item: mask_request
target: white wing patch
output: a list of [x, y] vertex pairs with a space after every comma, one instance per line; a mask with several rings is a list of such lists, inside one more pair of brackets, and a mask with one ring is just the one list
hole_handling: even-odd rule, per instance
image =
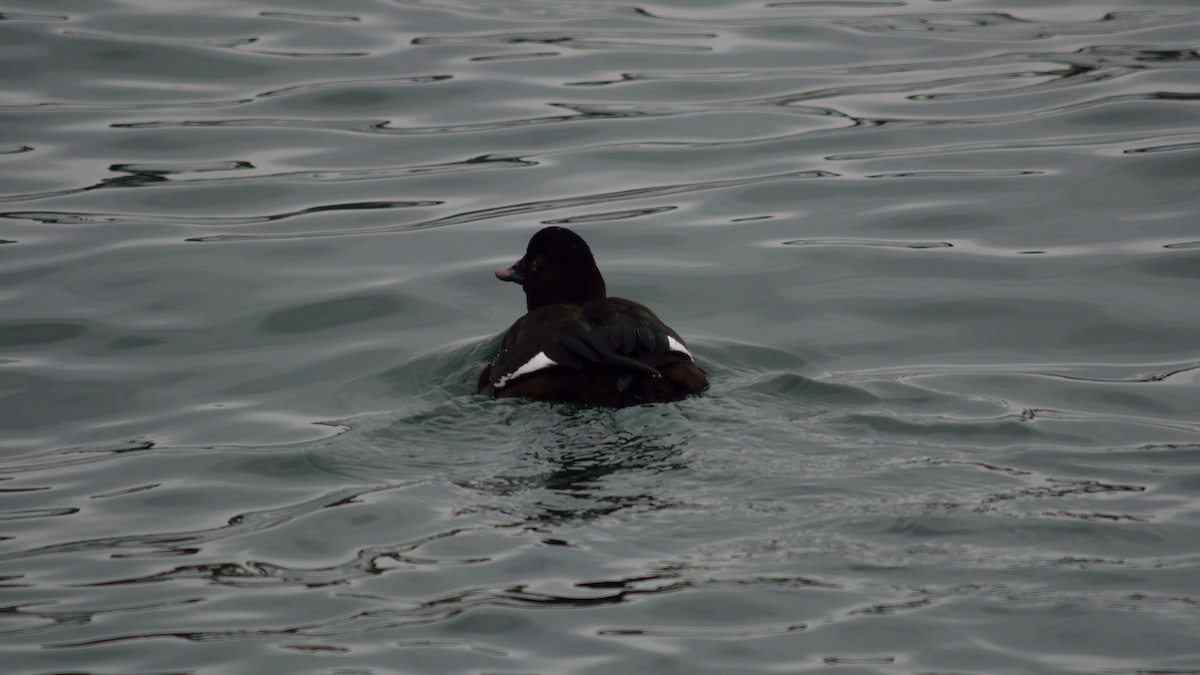
[[693, 358], [690, 352], [680, 341], [669, 335], [667, 336], [668, 351], [678, 352], [686, 355], [690, 358]]
[[494, 385], [494, 389], [499, 389], [506, 385], [509, 381], [527, 374], [559, 365], [558, 363], [551, 359], [543, 352], [538, 352], [535, 356], [514, 371], [501, 377]]
[[[494, 389], [500, 389], [505, 386], [511, 381], [522, 376], [559, 365], [556, 361], [547, 356], [544, 352], [539, 352], [528, 361], [512, 372], [501, 377], [495, 382]], [[680, 353], [694, 360], [692, 355], [682, 342], [669, 335], [666, 337], [669, 351]]]

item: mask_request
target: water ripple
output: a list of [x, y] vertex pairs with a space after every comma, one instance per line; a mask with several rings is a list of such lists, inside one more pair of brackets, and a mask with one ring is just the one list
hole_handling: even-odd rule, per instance
[[[127, 174], [104, 179], [94, 184], [76, 188], [49, 192], [0, 196], [0, 203], [32, 201], [111, 188], [148, 188], [174, 186], [181, 184], [200, 185], [226, 185], [280, 183], [313, 183], [385, 180], [406, 177], [508, 168], [537, 167], [537, 162], [515, 157], [485, 156], [436, 164], [362, 169], [298, 171], [232, 177], [228, 176], [189, 178], [188, 174], [254, 170], [254, 164], [242, 161], [184, 165], [122, 164], [110, 166], [110, 170]], [[375, 202], [378, 206], [352, 206], [347, 208], [386, 208], [410, 206], [433, 206], [442, 202], [428, 200], [404, 202]], [[335, 210], [339, 207], [328, 206], [319, 210]], [[93, 214], [98, 220], [105, 218], [100, 214]], [[12, 213], [0, 215], [16, 217]]]
[[258, 38], [178, 38], [159, 37], [146, 35], [127, 35], [82, 31], [65, 31], [61, 34], [67, 37], [84, 38], [142, 43], [159, 43], [196, 47], [234, 48], [257, 42]]
[[[300, 503], [276, 509], [243, 513], [231, 517], [225, 525], [195, 530], [84, 539], [0, 554], [0, 562], [50, 555], [96, 551], [111, 551], [115, 557], [185, 555], [196, 552], [199, 545], [216, 540], [272, 528], [317, 510], [339, 506], [369, 493], [405, 488], [402, 484], [339, 489]], [[121, 552], [127, 549], [135, 549], [136, 553]]]
[[342, 15], [303, 13], [291, 12], [262, 11], [258, 15], [267, 18], [273, 18], [308, 22], [327, 23], [359, 22], [362, 18], [352, 15]]
[[195, 605], [204, 602], [205, 598], [193, 597], [90, 610], [62, 610], [34, 609], [46, 603], [35, 603], [19, 604], [0, 608], [0, 616], [10, 619], [21, 620], [40, 620], [44, 623], [15, 628], [0, 630], [0, 636], [21, 636], [37, 634], [59, 629], [92, 624], [97, 618], [116, 613], [134, 613], [150, 611], [166, 610]]
[[126, 101], [86, 102], [43, 102], [28, 104], [0, 105], [0, 112], [45, 111], [105, 111], [200, 110], [240, 106], [267, 99], [338, 89], [437, 83], [452, 79], [452, 75], [419, 75], [410, 76], [367, 78], [348, 78], [292, 85], [262, 92], [243, 98], [213, 101], [130, 102]]
[[835, 18], [828, 21], [857, 30], [870, 33], [913, 32], [926, 37], [939, 38], [1017, 41], [1042, 40], [1063, 36], [1100, 35], [1189, 23], [1200, 21], [1200, 12], [1190, 11], [1147, 10], [1110, 12], [1099, 18], [1074, 21], [1050, 21], [1022, 18], [1013, 14], [1000, 12], [978, 13], [909, 14]]
[[234, 49], [267, 56], [277, 56], [297, 58], [329, 59], [340, 58], [351, 58], [369, 56], [369, 52], [357, 51], [333, 52], [288, 51], [257, 49], [242, 49], [259, 42], [259, 37], [215, 38], [195, 38], [161, 37], [145, 35], [128, 35], [87, 31], [65, 31], [61, 34], [67, 37], [123, 42], [134, 42], [140, 44], [154, 43], [218, 49]]
[[483, 1], [457, 0], [392, 0], [393, 3], [405, 6], [420, 7], [443, 12], [447, 11], [466, 14], [476, 14], [488, 17], [531, 19], [540, 20], [562, 18], [574, 19], [592, 17], [615, 17], [630, 16], [642, 18], [652, 16], [648, 11], [632, 5], [584, 3], [567, 0], [512, 0], [501, 3]]
[[548, 44], [573, 49], [660, 52], [707, 52], [713, 48], [707, 46], [659, 44], [651, 40], [695, 40], [714, 39], [718, 35], [711, 33], [669, 33], [590, 31], [568, 32], [545, 32], [507, 33], [471, 36], [426, 36], [413, 38], [412, 45], [468, 44]]
[[425, 126], [397, 126], [390, 120], [321, 120], [315, 119], [249, 118], [214, 120], [159, 121], [114, 123], [113, 128], [140, 129], [163, 129], [197, 127], [226, 128], [257, 128], [300, 129], [394, 136], [440, 135], [490, 132], [536, 126], [628, 118], [659, 117], [681, 113], [677, 110], [665, 110], [660, 107], [634, 106], [588, 106], [553, 103], [549, 105], [572, 110], [577, 114], [552, 115], [464, 124]]
[[[1160, 140], [1177, 136], [1188, 137], [1196, 136], [1196, 132], [1138, 134], [1116, 133], [1079, 136], [1062, 136], [1050, 139], [971, 142], [957, 144], [908, 149], [839, 154], [830, 155], [825, 158], [831, 161], [846, 161], [906, 157], [936, 156], [960, 153], [974, 153], [983, 151], [1081, 147], [1094, 148], [1129, 145], [1155, 139]], [[1139, 153], [1139, 149], [1125, 149], [1125, 153]], [[1178, 147], [1189, 147], [1193, 143], [1182, 143]]]
[[52, 224], [129, 224], [134, 223], [229, 226], [266, 223], [284, 220], [315, 213], [383, 209], [412, 208], [436, 206], [442, 203], [438, 201], [408, 201], [404, 202], [372, 202], [320, 205], [289, 212], [255, 216], [231, 216], [227, 217], [205, 216], [175, 216], [148, 214], [119, 214], [52, 212], [0, 212], [0, 218], [6, 218]]
[[469, 211], [435, 219], [395, 226], [348, 230], [282, 234], [217, 235], [189, 238], [188, 241], [209, 242], [347, 236], [388, 233], [445, 226], [596, 204], [653, 197], [659, 197], [748, 185], [776, 182], [829, 177], [836, 175], [825, 171], [803, 171], [792, 173], [672, 185], [660, 185], [633, 189], [506, 205], [480, 210]]
[[71, 18], [66, 15], [40, 14], [16, 12], [0, 12], [0, 21], [20, 21], [43, 22], [52, 22], [67, 21]]

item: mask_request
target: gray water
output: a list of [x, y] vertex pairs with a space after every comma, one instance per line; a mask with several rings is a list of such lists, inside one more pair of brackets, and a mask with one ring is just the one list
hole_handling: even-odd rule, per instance
[[[985, 673], [1200, 673], [1200, 20], [1196, 0], [930, 0], [765, 2], [488, 0], [5, 0], [0, 9], [0, 665], [2, 673], [665, 673], [981, 674]], [[570, 225], [590, 242], [613, 293], [648, 303], [687, 339], [713, 381], [706, 395], [678, 403], [609, 411], [474, 396], [474, 381], [501, 333], [524, 310], [520, 290], [492, 278], [545, 223]]]

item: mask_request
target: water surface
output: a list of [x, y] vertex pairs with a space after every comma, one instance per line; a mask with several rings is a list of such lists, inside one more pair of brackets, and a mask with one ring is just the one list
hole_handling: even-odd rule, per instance
[[[0, 16], [0, 336], [0, 655], [5, 673], [1200, 673], [1200, 454], [1200, 230], [1196, 225], [1200, 145], [1200, 10], [1189, 0], [662, 2], [634, 5], [537, 0], [153, 1], [7, 0]], [[589, 240], [613, 293], [648, 303], [687, 339], [713, 381], [706, 395], [678, 403], [613, 411], [475, 397], [474, 379], [524, 302], [517, 289], [492, 277], [546, 223], [570, 226]]]

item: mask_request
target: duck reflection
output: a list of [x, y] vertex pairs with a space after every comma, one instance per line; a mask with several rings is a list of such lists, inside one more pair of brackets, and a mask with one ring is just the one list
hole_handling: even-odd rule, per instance
[[676, 500], [663, 497], [660, 485], [663, 476], [687, 470], [686, 450], [692, 434], [676, 425], [633, 425], [628, 417], [608, 410], [572, 409], [563, 411], [563, 417], [532, 431], [520, 466], [487, 478], [460, 483], [466, 487], [497, 496], [528, 495], [537, 499], [524, 505], [529, 523], [555, 524], [599, 518], [627, 510], [654, 511], [678, 505]]

